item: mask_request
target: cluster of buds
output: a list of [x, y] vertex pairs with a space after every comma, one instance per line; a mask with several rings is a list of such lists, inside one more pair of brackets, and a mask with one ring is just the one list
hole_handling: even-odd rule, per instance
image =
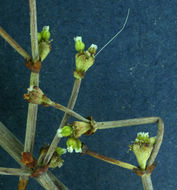
[[[62, 155], [66, 153], [66, 149], [59, 147], [57, 147], [51, 159], [49, 164], [49, 168], [53, 168], [60, 167], [63, 165], [64, 161], [61, 157]], [[41, 162], [44, 158], [48, 150], [49, 146], [44, 146], [46, 147], [42, 147], [40, 150], [40, 155], [38, 161], [38, 163], [39, 165], [43, 163]]]
[[40, 104], [44, 106], [48, 106], [52, 104], [52, 101], [46, 96], [45, 96], [43, 92], [39, 87], [35, 86], [29, 86], [31, 87], [27, 89], [28, 91], [28, 93], [26, 94], [24, 94], [24, 99], [28, 101], [30, 103], [36, 104]]
[[84, 51], [85, 47], [85, 45], [82, 40], [82, 37], [80, 36], [78, 36], [74, 38], [75, 44], [75, 48], [78, 53], [76, 54], [75, 59], [76, 64], [76, 68], [74, 72], [74, 77], [80, 80], [84, 77], [86, 71], [94, 64], [96, 51], [97, 50], [97, 46], [93, 44], [89, 47], [87, 51]]
[[[93, 128], [90, 123], [83, 122], [79, 121], [75, 121], [70, 125], [72, 126], [64, 126], [63, 128], [59, 128], [57, 131], [57, 134], [59, 138], [65, 137], [69, 137], [68, 138], [66, 143], [68, 152], [72, 153], [73, 151], [73, 150], [77, 153], [81, 152], [82, 151], [81, 146], [82, 144], [80, 140], [79, 139], [80, 136], [84, 134], [91, 134], [95, 132], [94, 128], [92, 131], [92, 127]], [[91, 133], [88, 133], [89, 132]]]
[[68, 152], [72, 153], [73, 151], [73, 150], [77, 153], [81, 153], [82, 151], [82, 144], [80, 140], [76, 138], [72, 137], [68, 138], [66, 143]]
[[41, 61], [43, 61], [47, 56], [50, 52], [51, 51], [50, 40], [49, 42], [50, 35], [49, 26], [44, 26], [41, 32], [39, 33], [37, 33], [38, 41], [39, 56]]
[[141, 132], [137, 134], [137, 137], [132, 145], [130, 145], [130, 150], [132, 150], [136, 157], [139, 167], [143, 170], [147, 169], [146, 168], [146, 165], [147, 161], [149, 158], [151, 154], [153, 149], [153, 145], [155, 144], [156, 137], [151, 137], [150, 139], [149, 134], [149, 133], [147, 133]]

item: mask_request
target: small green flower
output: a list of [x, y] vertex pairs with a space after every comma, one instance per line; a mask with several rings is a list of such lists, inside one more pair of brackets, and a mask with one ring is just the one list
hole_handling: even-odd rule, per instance
[[50, 37], [50, 35], [49, 26], [44, 26], [42, 31], [41, 32], [41, 36], [43, 40], [48, 41]]
[[92, 55], [95, 55], [98, 47], [96, 46], [98, 45], [93, 44], [88, 48], [88, 52]]
[[57, 147], [55, 151], [55, 153], [56, 151], [59, 156], [60, 156], [66, 153], [66, 149], [59, 147]]
[[137, 159], [137, 161], [139, 165], [140, 168], [144, 170], [146, 167], [147, 160], [148, 160], [150, 156], [153, 149], [153, 145], [155, 144], [156, 137], [153, 137], [149, 138], [149, 133], [147, 133], [141, 132], [137, 134], [137, 137], [132, 145], [130, 145], [130, 151], [131, 149], [134, 153]]
[[63, 128], [59, 128], [57, 131], [57, 132], [58, 137], [62, 138], [60, 137], [66, 137], [71, 135], [73, 131], [72, 127], [68, 126], [64, 126]]
[[82, 144], [80, 140], [72, 137], [68, 138], [66, 143], [68, 152], [72, 153], [73, 151], [74, 149], [76, 153], [82, 152], [82, 147], [81, 149], [82, 145]]
[[81, 52], [84, 50], [85, 46], [85, 45], [82, 40], [82, 37], [80, 36], [78, 36], [74, 38], [75, 43], [75, 47], [76, 51]]

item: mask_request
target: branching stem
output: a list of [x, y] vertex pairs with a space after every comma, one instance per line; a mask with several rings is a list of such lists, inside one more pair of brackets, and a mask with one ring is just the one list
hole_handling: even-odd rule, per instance
[[6, 40], [9, 44], [10, 45], [25, 59], [29, 60], [31, 57], [17, 42], [1, 27], [0, 28], [0, 36]]

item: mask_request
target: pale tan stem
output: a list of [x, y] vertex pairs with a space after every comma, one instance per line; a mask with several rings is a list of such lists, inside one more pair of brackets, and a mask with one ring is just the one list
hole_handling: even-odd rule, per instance
[[[28, 108], [27, 121], [26, 126], [25, 143], [24, 148], [24, 152], [28, 152], [32, 153], [33, 151], [35, 136], [36, 129], [37, 115], [38, 109], [38, 105], [33, 104], [29, 103]], [[39, 57], [38, 48], [37, 29], [37, 17], [36, 4], [36, 0], [29, 0], [30, 14], [30, 30], [31, 44], [32, 58], [34, 62], [37, 61], [38, 61]], [[30, 81], [30, 87], [31, 85], [35, 86], [39, 86], [39, 73], [35, 73], [31, 72]], [[19, 184], [27, 183], [26, 184], [26, 186], [24, 188], [25, 190], [27, 185], [28, 178], [24, 176], [21, 176], [19, 180]], [[18, 185], [18, 190], [23, 190], [23, 188], [22, 186], [19, 188], [20, 185]]]
[[100, 154], [94, 152], [90, 150], [87, 150], [85, 153], [93, 157], [106, 162], [111, 164], [119, 166], [133, 171], [135, 169], [137, 169], [137, 167], [128, 163], [124, 162], [111, 158], [104, 156]]
[[[77, 99], [81, 83], [81, 80], [75, 79], [74, 86], [73, 84], [73, 89], [68, 103], [67, 108], [73, 110], [75, 104]], [[50, 160], [52, 156], [55, 151], [60, 140], [60, 139], [57, 134], [56, 134], [52, 142], [44, 159], [43, 164], [46, 165]], [[69, 120], [70, 115], [67, 113], [65, 113], [60, 124], [59, 128], [64, 127], [62, 126], [66, 125]]]
[[67, 113], [67, 114], [72, 116], [78, 119], [79, 120], [86, 122], [89, 122], [89, 120], [84, 118], [84, 117], [72, 110], [64, 106], [63, 106], [60, 104], [53, 102], [54, 103], [50, 104], [51, 106], [64, 112]]
[[38, 44], [37, 31], [38, 33], [37, 24], [37, 15], [36, 4], [36, 0], [29, 0], [30, 14], [30, 29], [31, 43], [32, 57], [35, 63], [35, 61], [38, 61], [39, 57], [38, 48]]
[[23, 169], [12, 168], [8, 168], [0, 167], [0, 175], [9, 175], [22, 176], [22, 175], [26, 176], [30, 176], [31, 175], [31, 171]]
[[[22, 152], [24, 148], [22, 144], [7, 128], [0, 122], [0, 144], [4, 150], [8, 152], [18, 163], [19, 164], [22, 166], [21, 159], [21, 152]], [[40, 175], [40, 177], [34, 179], [38, 181], [45, 189], [49, 190], [68, 190], [68, 188], [55, 177], [52, 173], [48, 171], [47, 173], [44, 173]], [[51, 186], [51, 189], [50, 188]]]
[[141, 176], [141, 178], [143, 185], [144, 190], [153, 190], [153, 187], [151, 179], [151, 175], [147, 174], [145, 174]]
[[17, 42], [1, 27], [0, 28], [0, 36], [6, 40], [9, 44], [10, 45], [25, 59], [29, 60], [31, 57]]

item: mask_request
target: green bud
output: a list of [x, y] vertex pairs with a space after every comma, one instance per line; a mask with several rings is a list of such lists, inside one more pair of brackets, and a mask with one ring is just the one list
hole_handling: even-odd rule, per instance
[[66, 153], [66, 149], [59, 147], [57, 147], [55, 151], [55, 153], [56, 151], [59, 156], [60, 156]]
[[68, 126], [64, 126], [64, 127], [57, 130], [57, 133], [58, 137], [62, 138], [60, 137], [66, 137], [71, 135], [73, 131], [72, 127]]
[[43, 40], [48, 41], [50, 37], [50, 35], [49, 26], [44, 26], [42, 32], [41, 30], [41, 35], [42, 39], [45, 39]]
[[40, 42], [42, 37], [41, 38], [41, 33], [38, 32], [37, 34], [38, 42]]
[[72, 137], [71, 137], [69, 138], [68, 138], [66, 143], [68, 152], [72, 153], [73, 151], [74, 149], [76, 153], [80, 152], [83, 150], [81, 148], [82, 144], [80, 140]]
[[97, 45], [93, 44], [88, 48], [88, 51], [92, 56], [96, 54], [97, 49]]
[[141, 132], [137, 134], [137, 137], [132, 145], [130, 145], [130, 151], [131, 149], [134, 153], [137, 159], [137, 161], [139, 165], [140, 168], [144, 170], [146, 167], [147, 160], [148, 160], [150, 156], [153, 149], [153, 146], [155, 143], [156, 138], [154, 137], [149, 138], [149, 134], [147, 133]]
[[54, 153], [51, 159], [49, 166], [49, 168], [53, 168], [53, 169], [57, 167], [61, 167], [63, 165], [64, 159], [63, 161], [59, 155]]
[[41, 42], [40, 42], [38, 47], [39, 51], [39, 56], [42, 62], [44, 59], [45, 59], [50, 52], [51, 51], [50, 44], [49, 42], [43, 41]]
[[75, 43], [75, 47], [76, 51], [81, 52], [84, 50], [85, 46], [85, 45], [82, 41], [82, 37], [80, 36], [78, 36], [74, 38]]

